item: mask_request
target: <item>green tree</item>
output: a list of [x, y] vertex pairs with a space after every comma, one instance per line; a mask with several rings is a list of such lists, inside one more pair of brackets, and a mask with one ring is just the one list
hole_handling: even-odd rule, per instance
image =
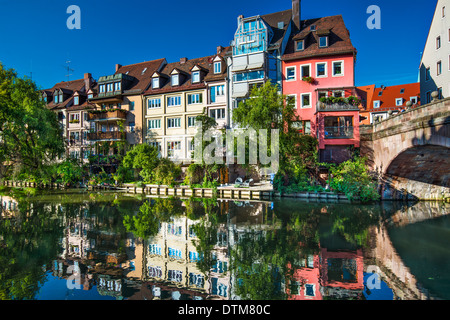
[[79, 162], [75, 159], [67, 159], [61, 163], [57, 167], [57, 173], [62, 182], [67, 186], [71, 186], [83, 180], [84, 171], [82, 167]]
[[154, 171], [160, 163], [158, 148], [154, 147], [147, 144], [140, 144], [135, 146], [129, 151], [128, 151], [123, 159], [121, 166], [122, 166], [126, 169], [134, 169], [136, 173], [140, 175], [144, 182], [151, 182], [154, 177]]
[[13, 168], [20, 168], [32, 175], [37, 176], [41, 174], [44, 166], [51, 162], [64, 153], [64, 142], [62, 136], [62, 132], [55, 113], [48, 109], [42, 99], [41, 95], [34, 82], [29, 79], [18, 77], [16, 72], [11, 69], [6, 69], [0, 62], [0, 163], [8, 162]]
[[[293, 177], [299, 172], [303, 173], [306, 167], [314, 170], [317, 164], [317, 141], [314, 137], [300, 135], [298, 128], [300, 118], [296, 115], [294, 102], [286, 96], [279, 93], [279, 87], [267, 81], [262, 87], [254, 86], [250, 93], [250, 98], [243, 101], [233, 111], [233, 121], [243, 128], [252, 128], [257, 131], [261, 129], [279, 129], [279, 174], [288, 178]], [[270, 134], [267, 142], [270, 146]]]

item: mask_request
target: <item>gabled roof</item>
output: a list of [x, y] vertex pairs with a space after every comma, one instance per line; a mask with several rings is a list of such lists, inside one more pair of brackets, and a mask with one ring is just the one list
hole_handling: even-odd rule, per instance
[[[290, 22], [292, 18], [292, 10], [291, 9], [287, 10], [274, 13], [263, 15], [261, 17], [265, 23], [267, 23], [271, 28], [273, 32], [273, 36], [269, 44], [269, 50], [272, 48], [276, 48], [280, 47], [283, 40], [285, 36]], [[279, 23], [282, 22], [284, 27], [279, 28]]]
[[152, 75], [157, 71], [159, 71], [166, 62], [165, 58], [144, 62], [123, 66], [121, 66], [114, 74], [118, 74], [122, 73], [135, 78], [131, 85], [124, 90], [124, 94], [140, 94], [148, 88], [151, 82]]
[[[342, 54], [356, 54], [356, 50], [353, 45], [350, 38], [350, 34], [341, 15], [339, 15], [301, 21], [301, 31], [293, 34], [289, 40], [284, 54], [282, 58], [284, 61], [307, 58], [317, 56], [333, 55]], [[319, 35], [326, 35], [329, 37], [328, 42], [328, 47], [324, 48], [319, 48]], [[305, 49], [301, 51], [295, 51], [295, 44], [297, 40], [305, 40]], [[315, 25], [315, 31], [311, 30], [311, 26]]]
[[64, 81], [56, 84], [51, 88], [42, 90], [48, 95], [54, 96], [53, 94], [56, 90], [61, 91], [66, 95], [65, 100], [61, 103], [55, 104], [53, 99], [48, 101], [47, 106], [50, 109], [62, 109], [66, 107], [72, 100], [72, 96], [75, 91], [84, 92], [85, 88], [85, 79], [79, 79], [65, 82]]
[[[174, 92], [198, 89], [205, 88], [206, 86], [205, 81], [212, 81], [224, 79], [227, 75], [226, 70], [223, 66], [221, 74], [214, 74], [214, 60], [217, 55], [224, 56], [232, 48], [228, 47], [221, 51], [221, 53], [209, 56], [189, 60], [184, 58], [183, 58], [176, 62], [166, 64], [162, 70], [157, 73], [162, 78], [170, 79], [170, 76], [175, 69], [183, 76], [179, 80], [179, 85], [175, 86], [172, 86], [170, 80], [160, 81], [160, 88], [154, 89], [150, 86], [145, 92], [146, 95]], [[192, 83], [191, 79], [192, 69], [197, 66], [206, 73], [206, 74], [200, 83]]]

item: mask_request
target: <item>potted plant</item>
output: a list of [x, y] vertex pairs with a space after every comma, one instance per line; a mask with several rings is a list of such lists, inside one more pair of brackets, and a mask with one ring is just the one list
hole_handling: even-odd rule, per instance
[[304, 77], [303, 76], [302, 81], [304, 81], [310, 84], [314, 84], [315, 83], [315, 79], [312, 77], [307, 76], [309, 77]]

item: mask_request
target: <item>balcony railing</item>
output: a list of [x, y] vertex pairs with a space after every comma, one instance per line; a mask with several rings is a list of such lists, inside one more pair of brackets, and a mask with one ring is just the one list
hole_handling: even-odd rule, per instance
[[110, 132], [92, 132], [87, 134], [87, 139], [90, 140], [125, 140], [126, 136], [127, 135], [123, 132], [117, 131], [114, 131]]
[[119, 109], [117, 110], [101, 112], [92, 112], [88, 113], [88, 120], [91, 121], [112, 120], [125, 120], [127, 114], [125, 110], [121, 110]]
[[354, 135], [354, 131], [352, 125], [351, 127], [341, 126], [336, 126], [332, 127], [325, 127], [324, 130], [325, 139], [352, 139]]

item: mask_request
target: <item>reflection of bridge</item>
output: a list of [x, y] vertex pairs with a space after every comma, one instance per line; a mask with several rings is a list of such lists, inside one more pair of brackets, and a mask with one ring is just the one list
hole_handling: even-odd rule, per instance
[[391, 117], [384, 121], [360, 128], [361, 142], [361, 154], [368, 158], [370, 166], [379, 173], [383, 175], [383, 181], [382, 198], [387, 199], [394, 199], [413, 198], [426, 200], [450, 198], [450, 98], [448, 98], [415, 108]]
[[[373, 239], [371, 245], [371, 249], [365, 252], [365, 259], [373, 261], [379, 269], [377, 272], [393, 291], [395, 297], [404, 300], [423, 300], [430, 299], [428, 292], [420, 286], [416, 278], [411, 272], [409, 268], [406, 266], [394, 247], [389, 236], [387, 228], [391, 226], [399, 227], [432, 219], [448, 214], [450, 211], [450, 204], [429, 202], [420, 202], [415, 205], [402, 210], [397, 211], [393, 216], [389, 217], [382, 226], [375, 226], [370, 229], [370, 238]], [[371, 263], [366, 263], [365, 268], [369, 267]]]

